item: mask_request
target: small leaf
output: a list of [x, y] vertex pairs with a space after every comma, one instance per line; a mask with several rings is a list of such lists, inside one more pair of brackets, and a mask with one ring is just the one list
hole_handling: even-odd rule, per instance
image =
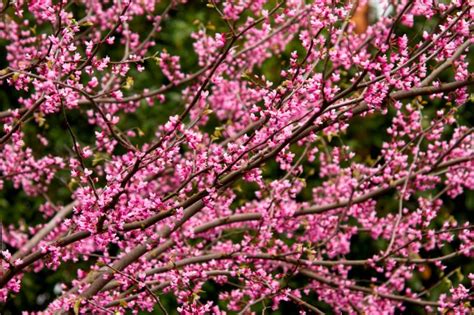
[[124, 308], [128, 306], [128, 303], [124, 300], [123, 299], [119, 301], [119, 303], [123, 308], [124, 306]]
[[74, 314], [77, 315], [79, 314], [80, 305], [82, 301], [82, 299], [80, 298], [78, 299], [77, 299], [74, 305]]
[[134, 82], [134, 81], [133, 77], [129, 76], [126, 79], [126, 81], [124, 85], [124, 88], [128, 90], [129, 89], [133, 86]]
[[68, 184], [68, 186], [69, 190], [73, 191], [76, 186], [78, 182], [73, 178], [73, 180], [72, 178]]
[[38, 124], [39, 127], [43, 127], [45, 125], [46, 119], [45, 119], [43, 114], [40, 112], [34, 115], [35, 119], [35, 120]]
[[192, 296], [192, 298], [193, 302], [194, 302], [200, 299], [200, 296], [198, 294], [194, 292]]
[[214, 141], [218, 139], [222, 136], [222, 130], [225, 128], [222, 126], [218, 127], [216, 127], [214, 132], [212, 136], [211, 135], [211, 140]]
[[204, 115], [208, 115], [214, 112], [213, 111], [213, 110], [209, 108], [209, 105], [206, 105], [206, 107], [203, 112]]
[[95, 166], [102, 161], [107, 159], [108, 157], [108, 155], [104, 153], [102, 153], [98, 152], [100, 153], [95, 153], [94, 156], [92, 163], [93, 166]]
[[94, 24], [94, 23], [90, 21], [87, 21], [83, 22], [79, 25], [84, 27], [93, 26]]
[[459, 266], [456, 270], [456, 274], [460, 283], [461, 282], [464, 280], [464, 276], [462, 272], [460, 267]]
[[216, 29], [215, 25], [213, 25], [213, 24], [209, 22], [206, 26], [206, 28], [212, 31], [215, 31]]
[[244, 191], [243, 190], [240, 184], [237, 184], [235, 187], [235, 191], [240, 192], [240, 193]]

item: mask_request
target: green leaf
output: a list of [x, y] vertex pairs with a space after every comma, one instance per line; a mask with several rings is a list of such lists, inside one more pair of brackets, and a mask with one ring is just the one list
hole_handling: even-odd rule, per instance
[[77, 315], [79, 314], [80, 305], [82, 301], [82, 298], [78, 298], [80, 299], [77, 299], [74, 305], [74, 314]]

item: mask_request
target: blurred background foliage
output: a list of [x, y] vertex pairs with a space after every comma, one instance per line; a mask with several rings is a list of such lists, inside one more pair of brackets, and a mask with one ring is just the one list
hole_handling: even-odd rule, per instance
[[[193, 51], [193, 41], [189, 36], [200, 28], [205, 28], [210, 32], [227, 32], [227, 27], [213, 8], [207, 5], [206, 1], [196, 0], [172, 9], [162, 24], [162, 31], [155, 37], [156, 45], [149, 51], [150, 55], [165, 50], [181, 57], [181, 67], [185, 73], [192, 73], [199, 69], [196, 55]], [[45, 220], [37, 209], [46, 201], [46, 197], [58, 205], [70, 203], [69, 174], [65, 171], [59, 171], [47, 196], [30, 198], [6, 181], [4, 189], [0, 191], [0, 218], [4, 226], [13, 225], [19, 228], [26, 228], [27, 223], [41, 223]], [[22, 291], [0, 307], [0, 314], [20, 314], [22, 310], [41, 310], [58, 295], [58, 283], [68, 283], [76, 277], [77, 268], [85, 268], [95, 260], [77, 264], [63, 263], [57, 271], [45, 270], [37, 273], [29, 272], [22, 278]], [[353, 119], [346, 134], [319, 142], [322, 151], [333, 146], [348, 145], [356, 154], [357, 162], [373, 162], [378, 156], [393, 114], [390, 110], [388, 115], [377, 115]], [[60, 113], [42, 118], [38, 116], [23, 126], [27, 143], [38, 157], [48, 154], [72, 156], [72, 142], [67, 132], [64, 118]], [[135, 113], [126, 114], [126, 119], [122, 119], [119, 126], [123, 130], [138, 130], [142, 136], [133, 140], [140, 144], [152, 139], [157, 126], [167, 121], [168, 117], [182, 112], [181, 87], [167, 92], [165, 102], [150, 106], [144, 103]], [[435, 300], [452, 286], [468, 280], [463, 276], [474, 272], [474, 262], [462, 257], [449, 260], [445, 273], [436, 273], [428, 264], [423, 273], [417, 273], [409, 282], [415, 292], [431, 288], [427, 293], [428, 299]], [[436, 225], [441, 226], [444, 221], [454, 217], [462, 222], [473, 219], [474, 205], [474, 193], [469, 191], [453, 200], [446, 198]], [[129, 93], [139, 92], [145, 88], [154, 88], [169, 83], [152, 58], [145, 62], [146, 71], [138, 73], [133, 66], [130, 75], [135, 83]], [[260, 69], [251, 69], [256, 74], [261, 74], [278, 85], [280, 70], [288, 65], [290, 53], [295, 50], [304, 57], [304, 51], [298, 41], [294, 40], [288, 46], [286, 51], [267, 60]], [[94, 129], [88, 124], [85, 112], [88, 107], [66, 113], [80, 144], [94, 146]], [[386, 242], [373, 240], [366, 232], [352, 238], [351, 252], [347, 259], [359, 259], [368, 257], [386, 247]], [[312, 188], [321, 184], [322, 180], [318, 175], [318, 161], [311, 163], [305, 162], [302, 177], [306, 182], [306, 189], [297, 197], [302, 200], [311, 200]], [[418, 17], [414, 29], [398, 27], [396, 33], [406, 33], [411, 41], [419, 41], [423, 30], [434, 26], [437, 20]], [[23, 95], [3, 83], [0, 90], [0, 111], [18, 107], [17, 99]], [[271, 304], [267, 301], [254, 307], [253, 311], [275, 314], [296, 314], [301, 307], [289, 302], [283, 302], [278, 310], [271, 310]], [[217, 302], [219, 291], [233, 289], [228, 285], [219, 285], [211, 281], [205, 284], [201, 301], [211, 300]], [[398, 205], [396, 192], [392, 191], [379, 198], [380, 215], [395, 211]], [[239, 182], [235, 185], [238, 196], [235, 207], [254, 197], [255, 186]], [[472, 126], [474, 119], [472, 100], [457, 113], [459, 124]], [[359, 32], [363, 32], [369, 22], [376, 18], [372, 8], [368, 8], [355, 18]], [[152, 25], [143, 17], [135, 17], [131, 23], [131, 30], [147, 35]], [[361, 285], [368, 281], [373, 274], [363, 267], [354, 267], [349, 275], [360, 280]], [[264, 167], [265, 179], [276, 179], [283, 174], [275, 162], [269, 162]], [[113, 61], [122, 58], [123, 48], [117, 44], [101, 51], [98, 55], [109, 55]], [[430, 101], [423, 109], [427, 120], [431, 118], [438, 107], [447, 105], [440, 101]], [[160, 297], [170, 314], [176, 314], [176, 300], [168, 293]], [[291, 287], [299, 287], [307, 281], [304, 277], [289, 274], [287, 285]], [[9, 44], [0, 38], [0, 69], [7, 67], [5, 46]], [[330, 307], [318, 301], [316, 294], [311, 294], [308, 301], [331, 315]], [[223, 123], [212, 116], [204, 130], [211, 132]], [[407, 314], [425, 314], [424, 309], [407, 305]], [[37, 133], [44, 136], [50, 141], [47, 147], [42, 146], [37, 139]], [[76, 6], [74, 10], [79, 19], [84, 13], [83, 7]], [[434, 254], [444, 255], [452, 251], [451, 245]], [[453, 73], [446, 71], [441, 80], [453, 80]], [[156, 10], [156, 15], [163, 11], [167, 4], [165, 0]], [[103, 155], [95, 157], [97, 163], [109, 157]], [[413, 208], [417, 205], [411, 200], [406, 206]], [[292, 148], [298, 156], [303, 151], [298, 148]], [[51, 32], [45, 25], [40, 31]], [[240, 236], [234, 233], [231, 238], [238, 240]], [[154, 314], [162, 314], [157, 306]], [[446, 130], [447, 135], [452, 131]]]

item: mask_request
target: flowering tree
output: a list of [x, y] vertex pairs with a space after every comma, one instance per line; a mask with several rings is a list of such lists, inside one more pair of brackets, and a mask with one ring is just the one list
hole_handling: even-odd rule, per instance
[[[3, 2], [0, 23], [3, 68], [0, 75], [4, 96], [0, 118], [0, 188], [15, 196], [15, 203], [34, 205], [15, 222], [7, 222], [14, 209], [2, 206], [4, 249], [1, 253], [0, 300], [6, 304], [22, 291], [22, 279], [30, 273], [46, 271], [52, 277], [65, 265], [73, 269], [75, 280], [62, 281], [61, 289], [45, 308], [46, 313], [109, 313], [145, 310], [173, 311], [162, 295], [171, 296], [182, 314], [235, 313], [245, 314], [289, 304], [299, 313], [392, 314], [399, 311], [470, 313], [474, 275], [462, 267], [463, 281], [454, 281], [445, 269], [454, 258], [465, 262], [474, 256], [474, 231], [465, 208], [452, 214], [448, 205], [474, 187], [474, 139], [467, 115], [472, 104], [468, 92], [474, 77], [469, 71], [468, 51], [472, 43], [474, 9], [468, 1], [380, 0], [380, 13], [363, 33], [357, 32], [351, 18], [364, 1], [296, 0], [280, 1], [211, 0], [207, 2], [135, 0], [20, 0]], [[173, 23], [180, 20], [184, 11], [194, 19], [193, 32], [183, 34], [182, 45], [174, 46], [167, 38], [178, 33]], [[413, 280], [422, 277], [438, 281], [429, 287]], [[435, 295], [430, 291], [448, 280], [449, 285]], [[209, 287], [216, 293], [209, 299]]]

